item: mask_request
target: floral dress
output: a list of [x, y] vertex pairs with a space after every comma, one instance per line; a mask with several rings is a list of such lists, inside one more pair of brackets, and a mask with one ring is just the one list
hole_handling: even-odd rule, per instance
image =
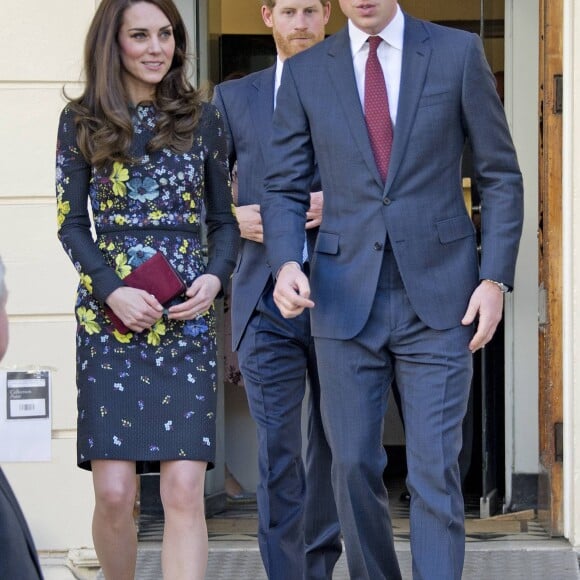
[[[184, 459], [214, 462], [215, 446], [216, 378], [217, 373], [215, 315], [213, 309], [191, 321], [173, 321], [164, 316], [148, 331], [120, 334], [112, 325], [103, 308], [106, 297], [123, 284], [122, 279], [156, 252], [162, 252], [189, 286], [200, 273], [215, 274], [226, 289], [236, 259], [239, 231], [231, 209], [232, 199], [226, 159], [226, 144], [218, 111], [205, 103], [191, 150], [185, 154], [166, 149], [147, 154], [146, 145], [154, 134], [157, 113], [153, 105], [140, 105], [131, 110], [134, 133], [132, 149], [133, 163], [116, 162], [104, 170], [89, 166], [77, 147], [74, 113], [67, 105], [60, 116], [57, 150], [56, 181], [59, 238], [80, 276], [75, 308], [77, 322], [76, 349], [78, 409], [77, 428], [77, 464], [88, 470], [92, 459], [136, 460], [138, 472], [153, 470], [158, 461]], [[202, 206], [207, 226], [208, 260], [204, 259], [201, 224]]]

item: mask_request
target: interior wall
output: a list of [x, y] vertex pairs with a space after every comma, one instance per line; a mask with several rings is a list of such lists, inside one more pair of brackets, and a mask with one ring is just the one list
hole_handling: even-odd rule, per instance
[[[399, 0], [401, 7], [416, 17], [428, 20], [479, 20], [481, 0]], [[258, 34], [266, 30], [260, 15], [260, 0], [220, 0], [222, 33], [227, 34], [233, 33], [240, 34]], [[332, 4], [331, 18], [328, 27], [328, 32], [333, 33], [344, 25], [345, 19], [336, 0]], [[499, 19], [503, 18], [503, 0], [486, 0], [485, 5], [486, 18]]]
[[[210, 18], [210, 33], [215, 34], [269, 34], [269, 30], [262, 21], [260, 9], [260, 0], [215, 0], [210, 3], [211, 7]], [[399, 0], [401, 7], [410, 14], [419, 18], [436, 21], [459, 20], [478, 21], [480, 18], [481, 0]], [[504, 63], [503, 38], [487, 38], [485, 42], [486, 53], [493, 71], [504, 70]], [[485, 0], [484, 7], [485, 18], [489, 20], [502, 20], [504, 16], [504, 0]], [[344, 25], [346, 20], [341, 11], [337, 0], [333, 0], [330, 20], [327, 26], [327, 33], [332, 34], [338, 30]]]

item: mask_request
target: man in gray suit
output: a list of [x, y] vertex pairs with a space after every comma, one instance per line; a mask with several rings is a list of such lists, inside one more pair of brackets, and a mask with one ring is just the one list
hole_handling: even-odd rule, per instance
[[[394, 549], [387, 494], [382, 478], [387, 459], [381, 441], [386, 402], [393, 378], [399, 387], [406, 430], [413, 577], [417, 579], [460, 580], [465, 550], [464, 511], [458, 464], [462, 427], [472, 375], [472, 353], [489, 342], [502, 315], [503, 293], [512, 289], [523, 216], [522, 180], [506, 119], [478, 36], [415, 19], [402, 11], [395, 0], [339, 0], [349, 22], [343, 30], [286, 62], [276, 110], [262, 208], [264, 235], [270, 265], [278, 277], [273, 297], [285, 317], [291, 318], [310, 308], [321, 386], [321, 414], [333, 457], [332, 478], [351, 579], [399, 579], [401, 575]], [[309, 185], [317, 160], [325, 198], [323, 216], [308, 279], [301, 270], [301, 235], [309, 202]], [[465, 138], [472, 142], [474, 170], [482, 202], [481, 264], [478, 259], [475, 230], [463, 201], [460, 166]]]
[[[222, 114], [228, 142], [230, 167], [237, 162], [238, 196], [236, 212], [242, 236], [242, 245], [232, 282], [232, 345], [237, 351], [252, 416], [257, 425], [258, 441], [259, 482], [257, 491], [258, 511], [258, 539], [264, 567], [270, 580], [329, 580], [342, 549], [338, 519], [330, 478], [331, 459], [320, 416], [318, 375], [308, 313], [289, 320], [283, 318], [274, 303], [272, 295], [274, 283], [263, 243], [260, 208], [265, 170], [269, 152], [274, 106], [284, 62], [289, 57], [322, 40], [330, 12], [330, 0], [262, 0], [262, 14], [265, 24], [272, 28], [278, 56], [276, 65], [262, 71], [218, 85], [214, 93], [214, 102]], [[305, 242], [312, 249], [320, 221], [322, 198], [319, 180], [314, 173], [308, 183], [309, 207], [299, 235], [301, 264]], [[305, 469], [301, 457], [301, 411], [307, 373], [309, 378], [310, 396], [308, 403], [308, 435]]]
[[[5, 579], [37, 580], [42, 578], [42, 573], [33, 539], [21, 509], [8, 481], [0, 467], [0, 578]], [[4, 277], [4, 266], [0, 258], [0, 361], [3, 357], [8, 347], [8, 319], [6, 310], [7, 292]]]

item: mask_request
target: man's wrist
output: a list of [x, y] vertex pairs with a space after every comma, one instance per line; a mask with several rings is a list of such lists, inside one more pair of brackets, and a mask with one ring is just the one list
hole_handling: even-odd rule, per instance
[[489, 279], [485, 279], [482, 281], [488, 282], [494, 285], [500, 290], [502, 294], [505, 294], [510, 292], [510, 288], [508, 286], [501, 282], [495, 280]]
[[283, 268], [284, 268], [289, 265], [294, 265], [297, 269], [301, 271], [302, 269], [301, 265], [296, 261], [288, 261], [284, 263], [283, 263], [278, 270], [276, 274], [275, 279], [277, 280], [279, 275]]

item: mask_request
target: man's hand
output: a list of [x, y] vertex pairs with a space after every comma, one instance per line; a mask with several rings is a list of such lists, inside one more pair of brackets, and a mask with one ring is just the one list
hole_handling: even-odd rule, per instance
[[322, 190], [317, 192], [311, 192], [310, 196], [311, 200], [310, 206], [308, 212], [307, 210], [306, 219], [307, 219], [305, 229], [311, 229], [320, 226], [322, 221], [323, 207], [323, 194]]
[[476, 332], [469, 344], [469, 348], [471, 352], [475, 352], [486, 345], [492, 338], [501, 319], [503, 307], [503, 294], [499, 288], [491, 282], [483, 280], [472, 294], [467, 310], [462, 321], [462, 325], [467, 325], [472, 324], [476, 317], [479, 316]]
[[245, 239], [251, 240], [259, 243], [263, 243], [263, 228], [259, 204], [252, 204], [250, 205], [235, 207], [235, 213], [240, 229], [241, 237]]
[[290, 262], [282, 266], [279, 272], [273, 294], [274, 300], [284, 318], [293, 318], [299, 316], [305, 309], [314, 307], [314, 302], [309, 299], [310, 293], [310, 288], [308, 278], [302, 271], [297, 263]]

